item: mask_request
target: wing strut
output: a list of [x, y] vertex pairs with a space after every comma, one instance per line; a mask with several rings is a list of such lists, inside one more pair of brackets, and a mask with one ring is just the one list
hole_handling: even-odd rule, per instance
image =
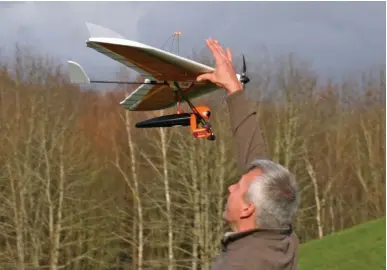
[[[184, 94], [182, 90], [179, 86], [177, 82], [174, 82], [174, 84], [176, 88], [179, 92], [181, 96], [187, 103], [195, 114], [200, 118], [202, 124], [204, 125], [208, 124], [196, 109], [190, 101]], [[188, 89], [192, 87], [194, 83], [192, 83], [190, 87]]]
[[144, 82], [137, 82], [131, 81], [133, 82], [127, 81], [129, 82], [121, 81], [116, 81], [94, 80], [90, 80], [90, 79], [81, 65], [76, 62], [72, 61], [68, 61], [68, 69], [71, 83], [80, 84], [101, 83], [105, 83], [126, 84], [140, 84], [161, 85], [168, 85], [167, 81], [161, 82], [147, 79], [146, 78]]
[[[210, 140], [215, 140], [215, 136], [212, 131], [210, 122], [205, 120], [203, 116], [204, 115], [208, 120], [210, 116], [210, 112], [209, 108], [200, 106], [201, 107], [195, 107], [190, 101], [184, 94], [184, 93], [176, 81], [174, 83], [175, 89], [179, 92], [181, 96], [187, 103], [190, 107], [192, 109], [193, 113], [191, 116], [190, 123], [191, 129], [193, 133], [196, 138], [201, 138], [205, 137]], [[203, 128], [199, 128], [198, 125], [197, 118], [195, 117], [199, 117], [200, 122], [203, 126]], [[189, 88], [188, 89], [192, 87], [194, 85], [194, 81]]]
[[148, 81], [146, 79], [145, 82], [139, 82], [131, 81], [133, 82], [117, 81], [102, 81], [90, 80], [90, 83], [107, 83], [124, 84], [142, 84], [159, 85], [168, 85], [168, 83], [166, 82]]

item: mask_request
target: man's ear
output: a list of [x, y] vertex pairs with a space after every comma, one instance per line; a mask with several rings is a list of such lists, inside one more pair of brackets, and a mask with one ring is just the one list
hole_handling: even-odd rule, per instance
[[244, 203], [241, 214], [240, 213], [240, 218], [243, 219], [245, 219], [251, 217], [255, 212], [255, 207], [253, 203]]

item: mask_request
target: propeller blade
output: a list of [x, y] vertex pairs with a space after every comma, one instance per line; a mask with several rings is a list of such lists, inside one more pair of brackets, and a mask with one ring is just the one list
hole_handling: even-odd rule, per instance
[[243, 59], [243, 65], [242, 74], [244, 75], [246, 72], [246, 65], [245, 58], [244, 54], [242, 55]]
[[240, 80], [244, 86], [246, 84], [251, 80], [246, 76], [246, 70], [247, 70], [245, 58], [244, 54], [242, 54], [242, 59], [243, 63], [242, 68], [242, 72]]

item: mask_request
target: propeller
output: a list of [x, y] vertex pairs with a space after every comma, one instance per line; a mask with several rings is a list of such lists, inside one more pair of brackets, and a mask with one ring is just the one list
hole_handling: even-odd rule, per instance
[[245, 57], [246, 56], [242, 55], [243, 64], [241, 78], [240, 76], [240, 80], [243, 85], [247, 84], [250, 80], [246, 75], [246, 64]]

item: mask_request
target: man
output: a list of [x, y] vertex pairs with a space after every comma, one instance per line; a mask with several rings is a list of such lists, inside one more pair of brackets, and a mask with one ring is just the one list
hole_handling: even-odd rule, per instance
[[298, 238], [292, 230], [292, 221], [298, 209], [299, 201], [299, 191], [294, 177], [287, 169], [267, 159], [267, 152], [260, 128], [256, 121], [256, 112], [245, 96], [242, 85], [237, 78], [232, 63], [232, 55], [229, 49], [224, 50], [216, 40], [208, 39], [206, 44], [212, 52], [216, 63], [216, 68], [214, 72], [201, 75], [196, 79], [199, 81], [208, 80], [227, 90], [227, 98], [238, 166], [243, 174], [239, 181], [229, 187], [229, 196], [224, 214], [224, 218], [230, 225], [232, 232], [227, 234], [222, 241], [222, 250], [214, 262], [213, 270], [257, 269], [262, 270], [292, 270], [297, 269], [298, 243]]

